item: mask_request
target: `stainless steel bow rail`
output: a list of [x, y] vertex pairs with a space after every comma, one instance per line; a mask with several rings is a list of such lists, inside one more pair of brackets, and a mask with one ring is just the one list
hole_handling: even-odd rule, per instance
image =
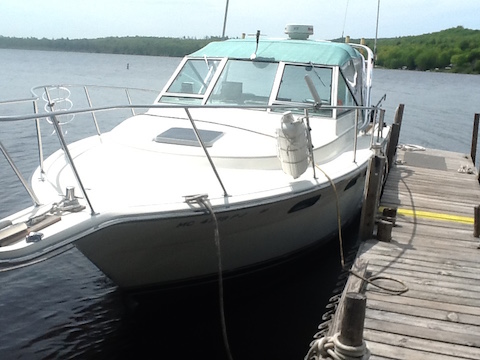
[[[90, 209], [91, 213], [95, 214], [94, 208], [88, 196], [66, 141], [62, 132], [64, 123], [60, 119], [67, 116], [75, 117], [80, 114], [91, 114], [97, 136], [102, 135], [96, 114], [104, 112], [129, 109], [134, 117], [138, 111], [145, 111], [156, 108], [168, 109], [175, 108], [184, 110], [198, 141], [205, 153], [225, 196], [229, 195], [225, 188], [213, 161], [196, 127], [196, 121], [192, 116], [190, 110], [197, 108], [228, 109], [234, 108], [266, 110], [281, 110], [286, 111], [292, 109], [303, 110], [306, 127], [310, 130], [309, 113], [318, 108], [318, 104], [301, 105], [297, 104], [287, 105], [250, 105], [241, 107], [229, 105], [198, 105], [192, 106], [165, 104], [132, 104], [132, 91], [146, 93], [154, 90], [143, 89], [128, 89], [119, 87], [88, 85], [48, 85], [32, 88], [33, 97], [13, 100], [0, 101], [0, 106], [22, 104], [31, 102], [33, 106], [33, 114], [6, 116], [0, 116], [0, 123], [4, 123], [33, 120], [35, 121], [40, 173], [44, 175], [44, 146], [42, 140], [41, 121], [46, 120], [52, 125], [79, 187]], [[383, 127], [383, 112], [378, 105], [373, 107], [353, 106], [329, 106], [321, 104], [321, 108], [327, 110], [340, 109], [348, 111], [355, 111], [355, 127], [359, 130], [365, 130], [378, 124]], [[126, 97], [126, 103], [106, 106], [93, 106], [89, 89], [93, 89], [122, 91]], [[40, 202], [13, 159], [0, 139], [0, 149], [15, 174], [31, 198], [35, 206], [41, 206]], [[74, 102], [70, 98], [72, 88], [81, 89], [84, 97], [82, 101], [86, 103], [86, 108], [72, 109]], [[376, 135], [372, 130], [371, 143], [373, 148], [380, 135], [381, 127]], [[356, 162], [357, 131], [354, 131], [354, 157], [352, 161]], [[61, 91], [69, 96], [68, 100], [59, 95], [51, 95], [56, 91]], [[308, 130], [307, 134], [310, 148], [311, 158], [313, 159], [313, 148]], [[361, 112], [363, 112], [363, 123], [359, 122]], [[41, 96], [36, 95], [39, 90], [43, 92]], [[44, 102], [43, 107], [38, 106], [40, 101]], [[313, 160], [312, 166], [315, 175], [315, 166]], [[65, 105], [69, 107], [65, 109], [58, 109]], [[45, 112], [40, 112], [38, 108], [43, 108]], [[156, 97], [159, 91], [153, 91]]]

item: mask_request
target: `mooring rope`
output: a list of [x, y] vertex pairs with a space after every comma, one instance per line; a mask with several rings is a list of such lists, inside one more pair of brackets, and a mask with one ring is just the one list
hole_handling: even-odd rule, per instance
[[424, 151], [427, 149], [424, 147], [419, 145], [411, 144], [399, 144], [397, 147], [398, 149], [406, 151]]
[[330, 183], [334, 192], [336, 204], [337, 221], [340, 252], [340, 256], [342, 269], [346, 268], [345, 267], [345, 262], [343, 246], [343, 241], [342, 230], [341, 217], [339, 201], [338, 193], [336, 187], [335, 183], [333, 181], [330, 177], [319, 165], [315, 164], [315, 167], [323, 173]]
[[222, 336], [226, 353], [229, 360], [233, 360], [233, 357], [230, 348], [227, 331], [225, 314], [224, 295], [222, 255], [221, 254], [221, 245], [218, 222], [216, 215], [210, 203], [207, 199], [208, 195], [198, 195], [196, 196], [191, 196], [186, 198], [187, 203], [197, 202], [198, 204], [203, 205], [212, 217], [214, 224], [214, 237], [217, 254], [218, 278], [218, 288], [219, 306], [221, 325], [222, 332]]
[[362, 341], [362, 344], [358, 346], [348, 346], [340, 342], [338, 338], [340, 333], [338, 333], [330, 337], [324, 337], [313, 341], [309, 350], [304, 360], [317, 359], [349, 360], [368, 360], [370, 357], [370, 351], [367, 346], [365, 341]]
[[[310, 348], [304, 360], [319, 359], [348, 360], [358, 359], [367, 360], [370, 356], [370, 352], [364, 340], [360, 346], [355, 347], [343, 345], [338, 338], [340, 333], [337, 333], [332, 336], [324, 336], [328, 331], [329, 324], [335, 313], [337, 305], [333, 305], [333, 308], [327, 312], [327, 318], [322, 317], [323, 323], [318, 326], [320, 331], [315, 334], [314, 339], [310, 345]], [[337, 221], [341, 263], [342, 271], [357, 277], [366, 282], [376, 287], [395, 295], [400, 295], [410, 290], [402, 280], [386, 276], [374, 276], [366, 278], [351, 269], [347, 269], [345, 262], [341, 221], [341, 215], [338, 192], [334, 182], [328, 174], [315, 163], [315, 167], [323, 173], [330, 183], [334, 192], [337, 211]], [[395, 289], [375, 283], [376, 280], [387, 280], [397, 282], [404, 287], [400, 289]], [[340, 296], [334, 296], [336, 302], [340, 301]]]
[[[327, 173], [319, 166], [315, 163], [315, 167], [323, 173], [330, 183], [334, 192], [336, 203], [337, 222], [338, 226], [338, 232], [341, 262], [342, 270], [347, 271], [351, 274], [363, 280], [372, 285], [383, 290], [397, 295], [405, 293], [409, 290], [408, 286], [401, 280], [386, 276], [373, 276], [369, 278], [364, 277], [350, 269], [347, 269], [345, 263], [343, 240], [341, 221], [341, 215], [338, 194], [336, 187], [333, 181]], [[397, 289], [391, 288], [381, 285], [374, 283], [375, 280], [388, 280], [396, 282], [402, 285], [404, 287], [401, 289]]]

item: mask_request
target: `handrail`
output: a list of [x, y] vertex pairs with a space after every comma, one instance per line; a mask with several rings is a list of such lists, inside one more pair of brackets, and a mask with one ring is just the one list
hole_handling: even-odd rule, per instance
[[[38, 198], [28, 183], [28, 182], [22, 174], [10, 155], [1, 141], [0, 142], [0, 151], [1, 151], [20, 182], [31, 198], [35, 206], [40, 206], [41, 204]], [[20, 99], [16, 99], [6, 100], [0, 101], [0, 105], [4, 105], [24, 103], [30, 102], [34, 99], [30, 98], [24, 98]], [[43, 172], [43, 152], [41, 142], [40, 130], [37, 122], [37, 136], [39, 143], [39, 147], [40, 165]], [[33, 101], [34, 113], [36, 110], [36, 103], [37, 102]]]
[[[30, 88], [30, 92], [33, 98], [40, 98], [35, 91], [38, 90], [42, 90], [45, 88], [53, 88], [61, 86], [62, 87], [75, 87], [82, 88], [86, 87], [90, 88], [109, 89], [123, 90], [127, 89], [123, 86], [100, 85], [90, 84], [45, 84]], [[155, 92], [157, 95], [159, 91], [154, 89], [138, 88], [129, 88], [130, 90], [150, 92]]]
[[[375, 54], [373, 52], [368, 46], [361, 44], [350, 43], [350, 45], [355, 48], [364, 50], [367, 54], [367, 60], [364, 59], [363, 64], [364, 64], [365, 80], [364, 78], [366, 91], [364, 100], [367, 107], [371, 107], [371, 100], [372, 78], [375, 58]], [[361, 128], [367, 126], [369, 117], [371, 116], [371, 111], [365, 111], [364, 115], [365, 119], [364, 123], [359, 127]]]
[[[203, 149], [208, 160], [224, 192], [224, 196], [229, 196], [217, 171], [214, 163], [196, 128], [195, 122], [189, 110], [194, 109], [237, 109], [286, 110], [291, 109], [304, 110], [307, 123], [309, 147], [313, 150], [310, 138], [309, 111], [315, 109], [314, 104], [304, 104], [296, 103], [292, 104], [256, 105], [241, 106], [235, 105], [190, 105], [161, 103], [151, 104], [132, 104], [131, 98], [127, 88], [120, 87], [100, 86], [90, 85], [92, 87], [104, 88], [123, 89], [127, 97], [128, 104], [123, 104], [93, 107], [87, 87], [83, 85], [46, 85], [43, 89], [51, 111], [38, 112], [38, 101], [42, 99], [34, 93], [41, 87], [32, 88], [32, 98], [0, 101], [0, 105], [28, 102], [33, 101], [33, 114], [6, 116], [0, 116], [0, 122], [24, 121], [34, 119], [36, 124], [39, 153], [40, 174], [43, 178], [43, 147], [40, 129], [40, 118], [48, 118], [52, 123], [68, 162], [71, 167], [76, 180], [93, 215], [95, 212], [75, 165], [73, 158], [69, 151], [67, 142], [63, 136], [61, 125], [57, 118], [60, 116], [91, 113], [99, 137], [101, 133], [95, 113], [110, 110], [130, 109], [134, 115], [134, 109], [184, 109], [199, 143]], [[62, 110], [55, 110], [50, 97], [49, 89], [69, 86], [83, 87], [89, 108]], [[357, 138], [357, 133], [371, 121], [375, 127], [377, 123], [377, 106], [338, 106], [322, 105], [321, 108], [327, 110], [339, 109], [355, 111], [353, 161], [356, 162]], [[0, 148], [36, 206], [41, 204], [27, 182], [18, 169], [0, 141]], [[373, 113], [360, 126], [358, 111], [367, 111]], [[132, 89], [142, 91], [150, 91], [147, 89]], [[379, 129], [376, 137], [381, 134]], [[372, 145], [374, 140], [372, 135], [371, 141]], [[313, 163], [313, 151], [311, 153]]]
[[[353, 158], [353, 162], [356, 163], [356, 153], [358, 141], [358, 131], [355, 131], [354, 134], [354, 148], [353, 153], [354, 157]], [[358, 129], [359, 116], [358, 115], [358, 110], [356, 110], [355, 113], [355, 129]]]
[[[57, 116], [64, 115], [89, 113], [94, 111], [97, 112], [110, 110], [131, 109], [129, 108], [144, 109], [182, 109], [186, 108], [191, 109], [269, 109], [273, 110], [278, 109], [303, 109], [313, 109], [314, 105], [304, 105], [302, 106], [293, 104], [291, 105], [250, 105], [246, 106], [230, 105], [174, 105], [162, 103], [163, 104], [141, 104], [115, 105], [69, 110], [57, 110], [50, 112], [12, 116], [0, 116], [0, 121], [11, 122], [35, 119], [39, 117], [49, 117], [53, 114]], [[331, 110], [335, 109], [356, 110], [375, 110], [378, 108], [374, 106], [367, 107], [363, 106], [322, 106], [321, 109]]]
[[23, 99], [18, 99], [4, 100], [0, 101], [0, 105], [13, 104], [25, 102], [31, 102], [31, 101], [36, 99], [32, 98], [21, 98]]
[[[101, 134], [100, 130], [95, 113], [93, 110], [91, 113], [96, 128], [97, 134], [98, 135], [100, 136]], [[90, 108], [93, 108], [90, 96], [88, 90], [87, 86], [84, 86], [84, 89], [87, 101]], [[47, 91], [47, 89], [44, 90]]]
[[[41, 132], [40, 122], [40, 118], [36, 117], [35, 121], [37, 136], [37, 141], [39, 153], [39, 157], [40, 175], [43, 180], [44, 169], [44, 167], [43, 160], [44, 162], [43, 151], [43, 146]], [[33, 102], [34, 113], [38, 114], [38, 108], [37, 101]]]
[[222, 181], [216, 169], [216, 167], [203, 141], [200, 136], [199, 132], [195, 124], [195, 122], [190, 113], [188, 109], [189, 108], [184, 109], [190, 121], [194, 132], [198, 141], [203, 149], [212, 168], [223, 190], [225, 198], [229, 196]]
[[365, 67], [364, 71], [366, 72], [366, 90], [365, 98], [367, 107], [371, 106], [371, 98], [372, 78], [374, 62], [374, 54], [372, 50], [368, 46], [360, 44], [350, 43], [348, 44], [355, 48], [361, 49], [367, 52], [367, 59], [364, 63]]
[[[79, 185], [86, 200], [91, 210], [91, 214], [95, 216], [95, 212], [89, 198], [85, 188], [79, 174], [77, 170], [72, 156], [69, 150], [61, 129], [60, 124], [56, 116], [52, 114], [50, 117], [54, 126], [56, 132], [60, 141], [61, 145], [71, 167], [74, 174], [76, 180]], [[45, 89], [45, 93], [47, 97], [48, 102], [48, 106], [53, 107], [50, 96], [46, 88]]]
[[[132, 103], [128, 87], [126, 90], [125, 88], [125, 92], [128, 100], [128, 104], [131, 105]], [[136, 115], [134, 109], [135, 108], [131, 108], [132, 116], [135, 116]]]
[[0, 142], [0, 150], [3, 154], [16, 175], [24, 187], [25, 189], [32, 199], [36, 207], [37, 206], [41, 206], [40, 202], [30, 186], [26, 180], [22, 175], [15, 163], [3, 145], [1, 141]]

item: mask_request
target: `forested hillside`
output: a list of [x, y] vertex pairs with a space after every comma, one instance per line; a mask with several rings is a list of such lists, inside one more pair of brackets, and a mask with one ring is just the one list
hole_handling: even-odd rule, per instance
[[188, 38], [172, 38], [150, 37], [112, 37], [92, 39], [58, 39], [16, 38], [0, 36], [0, 48], [63, 51], [101, 53], [146, 55], [180, 57], [195, 51], [204, 46], [211, 41], [218, 40], [218, 38], [194, 39]]
[[[434, 70], [449, 71], [463, 73], [480, 73], [480, 30], [472, 30], [461, 27], [457, 27], [438, 32], [417, 36], [379, 39], [377, 43], [377, 58], [376, 65], [395, 69], [400, 68], [414, 70]], [[370, 39], [365, 42], [373, 49], [374, 40]]]
[[[454, 72], [480, 74], [480, 30], [470, 30], [460, 26], [458, 27], [424, 35], [392, 38], [385, 38], [377, 40], [377, 57], [376, 64], [381, 67], [396, 69], [449, 71]], [[220, 39], [213, 37], [201, 39], [183, 38], [139, 37], [113, 37], [93, 39], [45, 39], [4, 37], [0, 35], [0, 48], [68, 51], [165, 56], [171, 56], [180, 57], [197, 50], [212, 41]], [[373, 49], [374, 45], [374, 39], [367, 39], [365, 43]]]

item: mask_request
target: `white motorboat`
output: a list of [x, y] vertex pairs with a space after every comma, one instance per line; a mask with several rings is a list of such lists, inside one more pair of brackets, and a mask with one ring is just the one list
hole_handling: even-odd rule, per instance
[[[40, 165], [27, 183], [4, 147], [0, 142], [1, 150], [33, 199], [33, 206], [0, 220], [0, 267], [5, 270], [33, 264], [75, 246], [121, 288], [134, 291], [152, 287], [211, 279], [220, 270], [227, 276], [263, 266], [330, 239], [338, 230], [339, 218], [344, 225], [357, 215], [362, 205], [367, 165], [373, 154], [384, 147], [390, 127], [378, 123], [377, 106], [371, 106], [370, 95], [374, 54], [366, 46], [307, 39], [314, 32], [311, 26], [286, 26], [287, 39], [264, 39], [260, 37], [213, 42], [185, 58], [154, 102], [148, 106], [134, 104], [66, 109], [58, 109], [59, 102], [72, 102], [73, 95], [52, 99], [52, 92], [67, 90], [66, 86], [39, 86], [33, 99], [36, 109], [42, 109], [44, 100], [47, 110], [20, 116], [2, 116], [1, 121], [18, 121], [35, 119], [38, 129], [39, 148], [42, 149], [41, 127], [58, 136], [61, 147], [46, 158], [40, 150]], [[65, 130], [74, 115], [76, 123], [85, 115], [93, 116], [96, 134], [67, 144]], [[142, 113], [128, 117], [110, 131], [101, 134], [96, 115], [125, 108], [144, 109]]]

